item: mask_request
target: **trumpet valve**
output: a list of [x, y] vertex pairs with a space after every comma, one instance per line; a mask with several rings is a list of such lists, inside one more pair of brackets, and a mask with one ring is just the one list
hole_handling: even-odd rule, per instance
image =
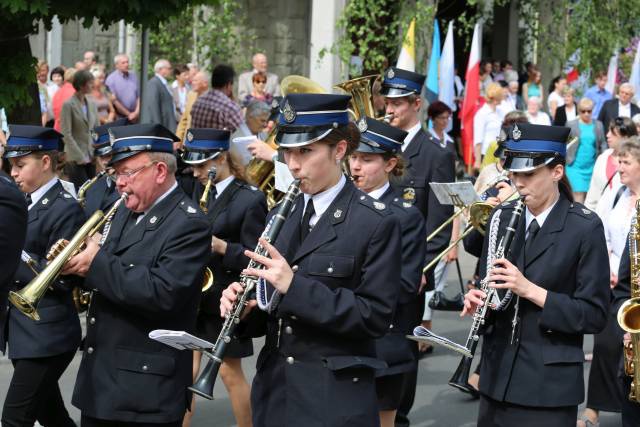
[[46, 256], [47, 261], [51, 261], [57, 257], [65, 248], [68, 245], [69, 241], [65, 239], [60, 239], [54, 243], [48, 252]]

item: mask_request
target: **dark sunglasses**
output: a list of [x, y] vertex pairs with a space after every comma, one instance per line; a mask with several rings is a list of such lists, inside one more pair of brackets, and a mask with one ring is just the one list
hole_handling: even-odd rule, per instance
[[590, 113], [593, 111], [591, 110], [581, 110], [580, 113]]

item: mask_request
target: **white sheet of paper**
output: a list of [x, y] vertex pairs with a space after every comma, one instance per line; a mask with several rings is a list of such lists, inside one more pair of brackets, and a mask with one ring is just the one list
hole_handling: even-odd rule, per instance
[[150, 332], [149, 334], [149, 338], [163, 343], [179, 350], [209, 350], [213, 348], [214, 344], [194, 336], [184, 331], [178, 331], [158, 329]]
[[441, 204], [448, 205], [457, 205], [455, 204], [452, 196], [456, 196], [466, 205], [481, 200], [475, 191], [473, 185], [470, 181], [460, 181], [462, 182], [444, 183], [437, 183], [433, 182], [429, 184]]
[[286, 164], [278, 161], [275, 161], [275, 186], [277, 190], [286, 193], [290, 185], [294, 180], [294, 178]]
[[252, 159], [252, 156], [247, 146], [257, 140], [255, 136], [246, 136], [244, 137], [237, 137], [232, 139], [232, 148], [236, 150], [236, 151], [241, 157], [243, 165], [247, 165]]

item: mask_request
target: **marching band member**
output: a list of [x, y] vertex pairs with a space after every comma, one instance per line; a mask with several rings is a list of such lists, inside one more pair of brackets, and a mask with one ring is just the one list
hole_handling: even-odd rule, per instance
[[[301, 195], [295, 200], [295, 206], [273, 245], [261, 240], [271, 258], [247, 251], [248, 257], [265, 266], [264, 270], [248, 269], [243, 272], [264, 279], [266, 293], [258, 292], [262, 308], [269, 313], [266, 323], [266, 343], [258, 359], [252, 394], [253, 421], [255, 426], [343, 425], [368, 427], [379, 424], [374, 375], [385, 364], [376, 359], [375, 339], [388, 331], [399, 294], [400, 246], [399, 220], [385, 204], [359, 192], [342, 173], [341, 162], [358, 146], [359, 134], [354, 124], [349, 122], [348, 109], [349, 96], [322, 94], [293, 94], [285, 97], [276, 140], [294, 177], [300, 180]], [[234, 283], [222, 293], [221, 314], [230, 310], [243, 286]]]
[[[25, 198], [14, 183], [2, 173], [0, 173], [0, 253], [4, 255], [0, 259], [0, 306], [5, 308], [7, 300], [7, 295], [11, 281], [20, 261], [20, 254], [24, 245], [27, 223], [27, 217], [28, 213]], [[5, 310], [0, 310], [0, 325], [4, 325]]]
[[98, 244], [99, 236], [87, 239], [87, 248], [67, 262], [64, 272], [85, 276], [85, 287], [92, 290], [92, 300], [87, 313], [87, 330], [82, 361], [78, 373], [72, 401], [81, 411], [83, 426], [180, 426], [192, 395], [185, 390], [192, 382], [192, 356], [190, 352], [182, 352], [149, 338], [149, 332], [156, 329], [194, 330], [205, 268], [209, 258], [211, 237], [209, 223], [194, 203], [178, 186], [174, 174], [177, 166], [172, 144], [178, 138], [160, 125], [132, 125], [110, 129], [113, 156], [109, 165], [115, 169], [117, 191], [129, 195], [116, 212], [103, 245]]
[[[46, 292], [38, 304], [39, 321], [34, 320], [10, 305], [5, 319], [0, 325], [0, 344], [3, 348], [8, 342], [9, 356], [14, 366], [14, 373], [5, 399], [2, 415], [2, 426], [33, 426], [36, 420], [44, 426], [74, 426], [62, 399], [57, 382], [71, 361], [80, 343], [81, 333], [79, 318], [71, 294], [73, 278], [66, 278], [52, 283], [53, 289]], [[40, 272], [47, 265], [46, 254], [59, 239], [71, 239], [85, 219], [82, 210], [76, 201], [62, 186], [55, 174], [57, 158], [62, 142], [62, 135], [55, 130], [36, 126], [11, 125], [5, 155], [11, 165], [11, 175], [25, 196], [28, 207], [28, 223], [24, 250], [36, 263], [35, 269]], [[15, 273], [13, 290], [23, 289], [34, 277], [34, 272], [22, 262]]]
[[[87, 218], [97, 210], [101, 210], [105, 212], [118, 200], [120, 196], [116, 189], [115, 181], [108, 172], [88, 187], [85, 194], [84, 209]], [[94, 150], [94, 156], [96, 160], [98, 172], [109, 170], [108, 164], [111, 159], [111, 145], [108, 130], [113, 127], [123, 126], [127, 124], [127, 119], [121, 118], [112, 123], [99, 126], [93, 129], [92, 136], [92, 143]]]
[[[495, 311], [484, 336], [479, 384], [481, 393], [478, 426], [576, 426], [577, 407], [584, 398], [582, 336], [599, 332], [605, 326], [609, 300], [607, 251], [602, 224], [597, 215], [572, 199], [572, 193], [564, 172], [568, 128], [517, 123], [510, 129], [505, 146], [505, 169], [511, 172], [513, 181], [526, 204], [526, 210], [519, 223], [512, 245], [510, 260], [503, 258], [495, 260], [488, 277], [489, 285], [501, 291], [512, 291], [512, 296], [504, 311]], [[485, 294], [480, 289], [467, 292], [463, 314], [473, 313]], [[502, 203], [498, 238], [502, 236], [515, 203]], [[487, 254], [491, 239], [486, 238], [482, 252], [480, 277], [485, 277]]]
[[[392, 114], [390, 125], [402, 129], [408, 133], [402, 146], [403, 159], [405, 160], [405, 173], [401, 179], [393, 179], [392, 183], [402, 195], [403, 200], [413, 204], [421, 211], [426, 223], [426, 236], [430, 234], [453, 214], [453, 206], [441, 205], [429, 186], [429, 182], [455, 182], [455, 151], [447, 148], [447, 143], [431, 137], [422, 129], [419, 116], [422, 103], [420, 95], [425, 79], [423, 75], [391, 66], [385, 73], [381, 93], [385, 97], [386, 115]], [[415, 303], [415, 322], [431, 329], [431, 318], [423, 318], [426, 306], [424, 291], [434, 289], [438, 279], [432, 270], [422, 278], [420, 294]], [[404, 386], [405, 390], [402, 403], [398, 411], [397, 426], [409, 426], [407, 415], [413, 405], [417, 379], [417, 366], [414, 374]], [[426, 265], [449, 245], [452, 228], [449, 226], [427, 243], [427, 254], [423, 264]], [[423, 353], [431, 351], [433, 347], [420, 348]]]
[[[197, 330], [200, 337], [214, 343], [221, 331], [223, 320], [219, 315], [219, 301], [223, 290], [231, 283], [239, 280], [240, 273], [250, 260], [244, 255], [244, 251], [255, 248], [264, 226], [267, 210], [266, 197], [257, 188], [250, 186], [245, 182], [242, 165], [236, 155], [229, 151], [230, 132], [225, 130], [203, 129], [188, 129], [184, 147], [183, 160], [193, 168], [193, 175], [201, 184], [193, 196], [194, 200], [201, 200], [203, 188], [207, 186], [209, 170], [214, 167], [216, 172], [207, 200], [206, 215], [212, 226], [210, 268], [214, 273], [214, 283], [212, 289], [203, 294], [198, 315]], [[253, 347], [250, 337], [232, 341], [227, 348], [226, 356], [220, 369], [220, 375], [228, 391], [238, 427], [251, 426], [250, 389], [242, 369], [241, 359], [253, 355]], [[199, 372], [200, 356], [199, 352], [194, 359], [194, 372]]]
[[403, 169], [402, 159], [398, 153], [407, 133], [371, 118], [361, 118], [358, 122], [358, 127], [361, 132], [359, 147], [349, 157], [350, 172], [355, 185], [370, 196], [385, 203], [400, 220], [402, 237], [402, 250], [401, 285], [397, 304], [392, 322], [386, 335], [376, 341], [376, 355], [387, 363], [389, 367], [376, 371], [376, 386], [381, 427], [393, 427], [396, 414], [402, 395], [402, 386], [411, 371], [415, 371], [417, 362], [410, 342], [405, 336], [412, 333], [415, 320], [407, 309], [415, 300], [419, 285], [426, 249], [424, 220], [420, 212], [408, 202], [401, 200], [389, 183], [389, 175], [401, 176]]

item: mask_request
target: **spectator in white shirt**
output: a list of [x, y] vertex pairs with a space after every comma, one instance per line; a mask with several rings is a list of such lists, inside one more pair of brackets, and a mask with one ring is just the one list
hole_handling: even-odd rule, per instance
[[485, 96], [486, 102], [476, 113], [474, 117], [474, 151], [475, 159], [474, 168], [480, 169], [482, 158], [485, 154], [488, 147], [499, 135], [503, 118], [496, 107], [501, 103], [504, 96], [504, 89], [497, 83], [490, 83], [486, 88], [486, 94]]
[[555, 118], [557, 108], [563, 106], [564, 102], [563, 91], [566, 86], [566, 79], [561, 76], [556, 76], [552, 81], [549, 88], [549, 95], [547, 99], [547, 102], [549, 113], [552, 119]]
[[545, 112], [540, 110], [541, 106], [540, 98], [534, 96], [529, 98], [527, 102], [527, 117], [530, 123], [540, 125], [552, 125], [549, 117]]

